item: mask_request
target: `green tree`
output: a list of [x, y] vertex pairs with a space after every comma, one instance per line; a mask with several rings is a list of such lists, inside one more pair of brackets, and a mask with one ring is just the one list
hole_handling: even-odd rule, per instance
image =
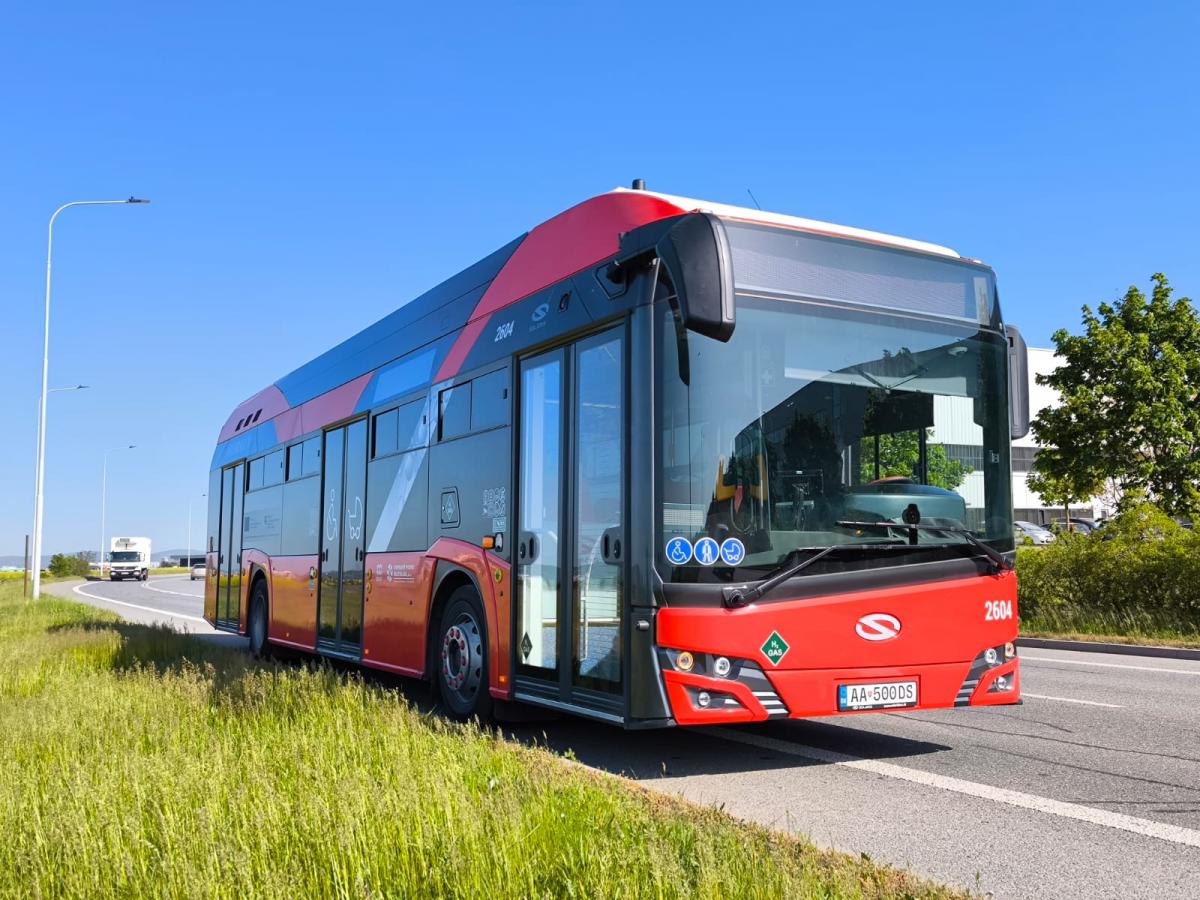
[[1188, 297], [1174, 299], [1166, 276], [1157, 272], [1150, 298], [1133, 285], [1115, 304], [1102, 303], [1094, 313], [1086, 304], [1082, 309], [1083, 335], [1072, 335], [1062, 328], [1052, 336], [1062, 364], [1052, 373], [1038, 376], [1038, 383], [1057, 389], [1062, 403], [1042, 411], [1031, 426], [1041, 448], [1035, 460], [1030, 485], [1054, 502], [1090, 497], [1102, 490], [1107, 479], [1117, 483], [1123, 495], [1123, 508], [1147, 496], [1172, 515], [1200, 514], [1200, 318]]
[[[917, 478], [920, 454], [918, 430], [879, 435], [879, 477], [901, 476]], [[959, 460], [950, 459], [944, 445], [926, 442], [927, 484], [951, 490], [959, 486], [971, 469]], [[875, 479], [873, 438], [864, 438], [862, 459], [860, 465], [860, 478], [864, 483]]]

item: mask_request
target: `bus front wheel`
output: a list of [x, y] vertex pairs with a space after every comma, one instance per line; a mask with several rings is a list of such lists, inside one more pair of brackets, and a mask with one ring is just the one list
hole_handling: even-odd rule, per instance
[[435, 675], [443, 705], [453, 717], [463, 719], [475, 717], [486, 719], [491, 715], [492, 701], [488, 688], [487, 644], [485, 620], [479, 599], [473, 587], [464, 585], [455, 590], [449, 599], [443, 613], [434, 649]]

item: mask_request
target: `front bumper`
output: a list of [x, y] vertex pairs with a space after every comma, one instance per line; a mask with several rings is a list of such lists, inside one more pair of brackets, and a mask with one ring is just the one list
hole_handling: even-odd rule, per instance
[[850, 715], [896, 710], [842, 711], [838, 709], [838, 689], [840, 685], [886, 681], [915, 680], [918, 686], [918, 704], [902, 708], [908, 711], [968, 706], [1005, 705], [1020, 702], [1019, 659], [1014, 658], [988, 666], [982, 652], [972, 661], [928, 665], [830, 669], [764, 671], [754, 663], [745, 663], [728, 678], [671, 669], [669, 660], [664, 659], [664, 679], [673, 717], [680, 725], [697, 725]]

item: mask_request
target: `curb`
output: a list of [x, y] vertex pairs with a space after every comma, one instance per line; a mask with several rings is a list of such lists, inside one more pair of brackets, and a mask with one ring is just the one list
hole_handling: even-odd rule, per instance
[[1053, 639], [1019, 637], [1016, 643], [1021, 647], [1047, 649], [1093, 652], [1161, 658], [1169, 658], [1200, 661], [1200, 649], [1163, 647]]

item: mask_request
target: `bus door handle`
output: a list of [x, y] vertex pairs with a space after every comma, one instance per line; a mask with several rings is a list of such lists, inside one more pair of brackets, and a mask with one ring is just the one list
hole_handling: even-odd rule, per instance
[[517, 554], [519, 562], [523, 564], [530, 564], [537, 560], [539, 544], [536, 534], [526, 532], [522, 533], [518, 542]]
[[601, 554], [604, 561], [610, 564], [618, 564], [622, 557], [622, 527], [614, 526], [605, 530], [601, 538]]

